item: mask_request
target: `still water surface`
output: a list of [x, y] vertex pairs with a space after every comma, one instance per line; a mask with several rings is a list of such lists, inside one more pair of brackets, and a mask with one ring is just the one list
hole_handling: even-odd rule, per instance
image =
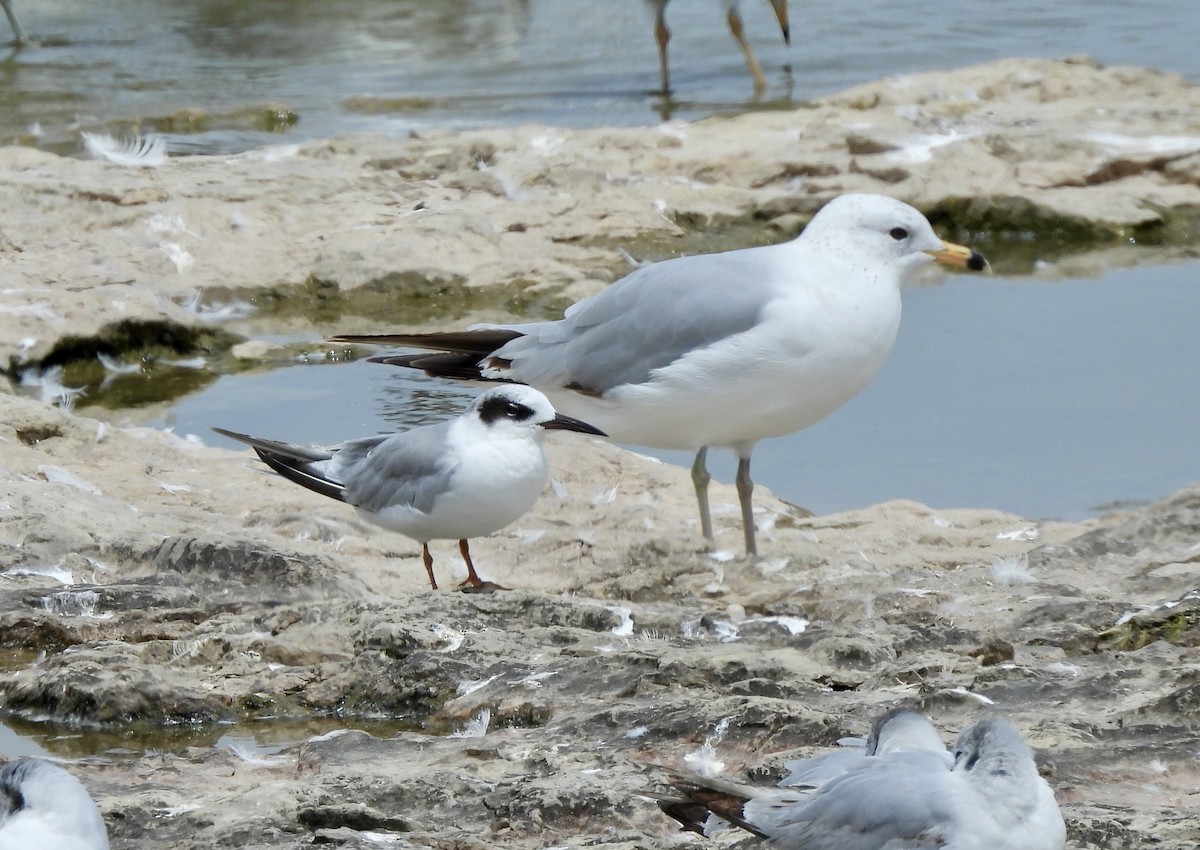
[[[62, 151], [78, 150], [78, 129], [162, 130], [174, 152], [234, 151], [268, 142], [317, 138], [358, 129], [402, 134], [429, 128], [478, 127], [533, 122], [579, 127], [655, 123], [665, 114], [685, 119], [755, 107], [785, 107], [890, 74], [956, 67], [1011, 56], [1059, 57], [1087, 52], [1106, 64], [1142, 64], [1175, 71], [1200, 82], [1200, 52], [1195, 49], [1196, 0], [1063, 0], [1059, 2], [939, 0], [910, 4], [873, 0], [796, 0], [791, 4], [793, 44], [785, 47], [766, 0], [741, 0], [747, 32], [770, 82], [760, 99], [725, 24], [722, 0], [673, 0], [669, 7], [674, 98], [669, 103], [656, 94], [658, 70], [650, 6], [645, 0], [189, 0], [105, 0], [14, 0], [33, 43], [19, 50], [0, 49], [0, 143], [18, 139]], [[0, 40], [9, 35], [0, 21]]]

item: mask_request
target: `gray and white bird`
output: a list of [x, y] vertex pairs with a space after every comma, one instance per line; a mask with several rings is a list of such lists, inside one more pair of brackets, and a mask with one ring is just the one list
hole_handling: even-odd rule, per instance
[[714, 539], [707, 494], [707, 447], [729, 446], [739, 459], [736, 479], [747, 555], [757, 555], [750, 471], [750, 456], [758, 440], [789, 434], [821, 420], [862, 390], [880, 369], [894, 345], [901, 316], [900, 287], [933, 260], [978, 271], [988, 267], [979, 252], [941, 240], [921, 212], [893, 198], [854, 193], [835, 198], [819, 210], [801, 234], [790, 242], [713, 254], [679, 257], [641, 267], [597, 294], [570, 306], [561, 320], [518, 324], [477, 325], [463, 332], [423, 334], [338, 335], [331, 341], [403, 346], [438, 352], [374, 357], [373, 361], [425, 370], [427, 374], [466, 380], [501, 380], [529, 384], [545, 392], [556, 408], [605, 429], [616, 441], [665, 449], [696, 451], [692, 472], [704, 538]]
[[[744, 34], [743, 20], [739, 8], [739, 0], [725, 0], [727, 26], [742, 52], [748, 67], [754, 78], [756, 92], [762, 92], [767, 86], [766, 78]], [[670, 0], [647, 0], [655, 7], [655, 35], [658, 51], [660, 67], [661, 91], [664, 95], [670, 93], [668, 47], [671, 34], [665, 22], [665, 11]], [[787, 0], [769, 0], [783, 35], [784, 42], [790, 44], [790, 31]]]
[[6, 763], [0, 770], [0, 850], [108, 850], [109, 842], [103, 818], [89, 793], [79, 780], [66, 770], [51, 762], [38, 758], [21, 758]]
[[437, 589], [428, 542], [438, 539], [457, 539], [469, 575], [462, 585], [477, 589], [495, 588], [478, 576], [470, 556], [468, 539], [495, 533], [530, 511], [546, 484], [550, 470], [542, 444], [545, 431], [556, 429], [606, 436], [599, 429], [571, 417], [557, 414], [547, 397], [529, 386], [511, 385], [491, 389], [478, 397], [463, 414], [456, 418], [394, 434], [365, 437], [326, 448], [308, 447], [258, 438], [218, 428], [213, 431], [251, 446], [270, 468], [287, 479], [323, 495], [350, 504], [368, 521], [412, 538], [421, 544], [423, 560], [432, 589]]
[[660, 807], [689, 830], [701, 832], [709, 812], [765, 840], [780, 850], [999, 850], [1062, 850], [1065, 846], [1065, 825], [1051, 788], [1039, 774], [1032, 753], [1016, 729], [999, 717], [986, 717], [959, 733], [952, 762], [934, 748], [906, 747], [860, 759], [859, 763], [817, 784], [783, 788], [752, 787], [682, 772], [671, 772], [668, 780], [680, 796], [660, 797]]

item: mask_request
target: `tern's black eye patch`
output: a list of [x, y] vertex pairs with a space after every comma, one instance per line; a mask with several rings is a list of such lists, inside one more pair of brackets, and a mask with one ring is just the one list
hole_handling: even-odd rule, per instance
[[479, 416], [482, 422], [489, 425], [500, 419], [506, 419], [518, 422], [527, 421], [534, 416], [534, 412], [530, 407], [503, 396], [494, 396], [483, 402], [479, 408]]

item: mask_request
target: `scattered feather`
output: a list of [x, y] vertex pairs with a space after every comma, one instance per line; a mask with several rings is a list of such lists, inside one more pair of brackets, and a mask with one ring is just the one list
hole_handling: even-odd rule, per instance
[[620, 619], [619, 624], [611, 629], [612, 634], [619, 636], [632, 636], [634, 632], [634, 626], [631, 609], [619, 606], [606, 606], [607, 610], [617, 615]]
[[465, 696], [475, 692], [485, 687], [500, 677], [501, 674], [497, 674], [485, 679], [463, 681], [457, 687], [457, 694], [460, 696]]
[[709, 558], [720, 563], [728, 562], [733, 560], [739, 555], [733, 550], [717, 550], [709, 553]]
[[726, 764], [716, 756], [716, 747], [722, 742], [732, 718], [726, 717], [716, 724], [713, 731], [698, 749], [685, 755], [683, 759], [690, 769], [705, 777], [714, 777], [723, 772]]
[[465, 639], [465, 633], [461, 631], [440, 623], [436, 623], [431, 626], [431, 630], [438, 639], [444, 641], [446, 645], [439, 650], [446, 653], [453, 652], [460, 648]]
[[49, 578], [63, 585], [68, 586], [75, 583], [71, 572], [63, 568], [61, 564], [45, 566], [18, 566], [11, 568], [0, 575], [10, 578], [27, 577], [40, 577]]
[[1025, 554], [1011, 555], [997, 557], [989, 568], [993, 579], [1000, 584], [1009, 586], [1023, 584], [1029, 584], [1037, 581], [1028, 568], [1028, 560]]
[[1062, 661], [1057, 661], [1048, 664], [1044, 667], [1047, 671], [1052, 673], [1069, 675], [1077, 678], [1081, 671], [1078, 666]]
[[619, 482], [611, 487], [593, 492], [590, 498], [592, 506], [596, 507], [611, 504], [615, 501], [619, 488]]
[[101, 489], [80, 476], [61, 467], [47, 464], [37, 466], [37, 472], [45, 477], [48, 482], [54, 484], [63, 484], [98, 496], [103, 494]]
[[630, 728], [624, 735], [627, 739], [637, 739], [647, 734], [649, 730], [647, 726], [641, 725]]
[[193, 369], [202, 369], [208, 366], [207, 360], [203, 357], [195, 357], [177, 360], [163, 359], [157, 361], [165, 365], [178, 368]]
[[56, 404], [64, 410], [72, 409], [77, 398], [85, 393], [84, 388], [80, 387], [67, 387], [61, 383], [63, 371], [61, 366], [55, 366], [41, 371], [27, 370], [21, 373], [20, 382], [21, 386], [38, 390], [40, 400], [46, 404]]
[[557, 671], [539, 671], [541, 672], [531, 673], [517, 680], [512, 680], [507, 684], [514, 685], [522, 685], [528, 688], [534, 689], [541, 688], [543, 681], [557, 674]]
[[77, 591], [62, 591], [41, 597], [39, 601], [43, 610], [56, 615], [66, 617], [80, 617], [92, 619], [109, 619], [113, 617], [113, 612], [97, 612], [97, 607], [100, 601], [100, 596], [95, 590], [79, 590]]
[[107, 372], [115, 374], [133, 374], [141, 371], [142, 367], [141, 362], [129, 363], [125, 363], [105, 353], [97, 353], [97, 359]]
[[949, 693], [973, 699], [984, 705], [994, 705], [995, 701], [984, 695], [975, 693], [962, 686], [959, 686], [948, 691]]
[[561, 502], [565, 502], [569, 496], [569, 492], [565, 484], [556, 478], [551, 478], [551, 486], [556, 496]]
[[165, 252], [176, 268], [178, 274], [182, 274], [189, 270], [194, 265], [195, 259], [182, 245], [174, 242], [162, 241], [158, 246], [161, 250]]
[[481, 708], [470, 721], [469, 721], [459, 730], [450, 734], [449, 737], [454, 738], [481, 738], [485, 736], [487, 732], [491, 717], [491, 711], [487, 708]]
[[94, 158], [106, 160], [126, 167], [156, 167], [167, 161], [166, 141], [163, 136], [151, 133], [145, 136], [136, 135], [130, 138], [118, 140], [107, 134], [91, 133], [84, 131], [81, 135], [85, 148]]
[[1003, 540], [1026, 541], [1036, 540], [1041, 535], [1036, 526], [1031, 525], [1022, 528], [1007, 532], [997, 533], [997, 539]]

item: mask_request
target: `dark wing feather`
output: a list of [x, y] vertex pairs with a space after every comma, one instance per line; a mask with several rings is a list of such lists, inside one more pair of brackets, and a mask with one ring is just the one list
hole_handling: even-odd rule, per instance
[[482, 329], [472, 331], [420, 334], [341, 335], [329, 338], [330, 342], [358, 343], [380, 345], [390, 345], [430, 350], [439, 353], [429, 354], [382, 356], [369, 358], [370, 362], [421, 369], [431, 376], [463, 380], [488, 380], [480, 374], [480, 363], [504, 344], [522, 335], [519, 331], [503, 329]]

